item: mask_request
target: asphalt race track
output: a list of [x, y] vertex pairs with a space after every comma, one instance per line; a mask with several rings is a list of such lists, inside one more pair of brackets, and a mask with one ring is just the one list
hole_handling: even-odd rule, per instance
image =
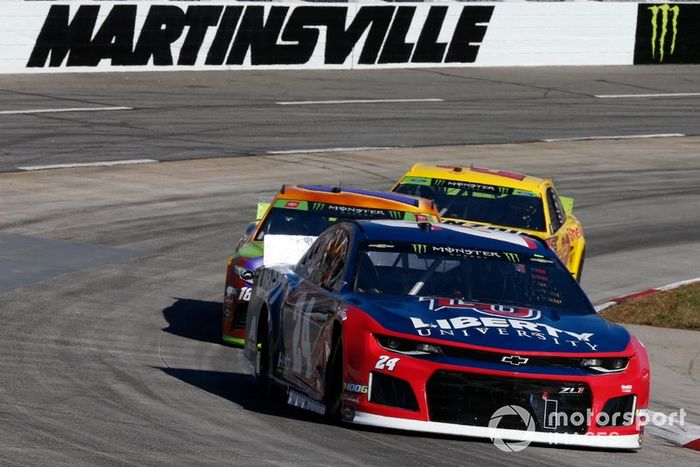
[[[187, 72], [32, 75], [0, 76], [0, 171], [13, 170], [18, 166], [150, 158], [168, 160], [233, 156], [292, 150], [391, 146], [408, 147], [459, 144], [524, 142], [573, 137], [667, 134], [700, 135], [697, 112], [700, 102], [698, 68], [691, 66], [586, 67], [354, 71], [234, 72]], [[109, 107], [133, 109], [95, 112], [17, 113], [40, 110], [91, 109]], [[354, 100], [439, 99], [443, 101], [359, 103]], [[282, 105], [278, 103], [337, 101], [352, 101], [332, 104]], [[658, 97], [608, 97], [650, 95]]]
[[[349, 72], [274, 72], [0, 76], [0, 111], [122, 106], [135, 110], [43, 113], [0, 113], [0, 248], [0, 465], [482, 465], [699, 465], [700, 454], [648, 437], [638, 453], [531, 446], [519, 453], [503, 453], [486, 441], [326, 425], [320, 418], [261, 398], [244, 364], [241, 351], [218, 343], [225, 259], [260, 197], [269, 196], [284, 182], [312, 182], [385, 188], [415, 161], [473, 163], [554, 177], [562, 192], [575, 198], [574, 210], [583, 222], [589, 244], [583, 283], [593, 301], [700, 275], [700, 164], [699, 97], [598, 98], [594, 95], [693, 93], [700, 91], [698, 67], [618, 67], [614, 68]], [[700, 353], [692, 335], [635, 327], [649, 345], [654, 376], [653, 406], [664, 410], [685, 407], [688, 422], [700, 424]], [[19, 166], [141, 159], [173, 160], [143, 165], [16, 172]], [[280, 106], [277, 101], [444, 98], [440, 101], [297, 105]], [[300, 154], [264, 154], [268, 151], [354, 147], [398, 145], [398, 149]], [[665, 133], [686, 134], [680, 137], [537, 142], [549, 138], [648, 135]]]

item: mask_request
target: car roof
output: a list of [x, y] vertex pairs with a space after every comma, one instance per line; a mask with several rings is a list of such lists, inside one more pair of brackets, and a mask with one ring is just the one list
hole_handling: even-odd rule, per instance
[[515, 172], [480, 167], [451, 165], [428, 165], [421, 163], [417, 163], [402, 177], [434, 178], [486, 184], [539, 192], [540, 186], [547, 179], [522, 174]]
[[346, 187], [334, 187], [322, 185], [283, 185], [275, 198], [280, 199], [313, 201], [370, 208], [398, 210], [412, 212], [429, 213], [439, 217], [433, 201], [418, 197], [396, 193], [376, 191]]
[[532, 254], [538, 254], [548, 257], [553, 257], [552, 251], [541, 242], [533, 237], [523, 235], [490, 230], [485, 228], [460, 226], [452, 224], [446, 224], [421, 222], [419, 223], [389, 220], [353, 221], [361, 233], [362, 239], [370, 242], [393, 241], [424, 244], [447, 245], [464, 248], [477, 248], [490, 250]]

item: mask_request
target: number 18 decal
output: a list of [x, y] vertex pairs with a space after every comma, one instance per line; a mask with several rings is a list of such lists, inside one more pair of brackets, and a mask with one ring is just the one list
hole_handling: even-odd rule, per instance
[[385, 355], [381, 355], [375, 365], [375, 369], [386, 369], [390, 371], [393, 371], [400, 358], [391, 358]]

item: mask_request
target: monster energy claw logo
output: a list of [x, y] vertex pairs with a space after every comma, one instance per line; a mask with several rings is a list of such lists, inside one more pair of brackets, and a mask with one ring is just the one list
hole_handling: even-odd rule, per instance
[[[652, 49], [652, 57], [656, 59], [657, 43], [657, 36], [658, 40], [659, 62], [663, 62], [665, 53], [668, 30], [669, 15], [671, 12], [671, 21], [672, 33], [671, 42], [669, 50], [671, 55], [673, 55], [675, 48], [678, 26], [678, 20], [680, 9], [678, 5], [672, 6], [666, 4], [647, 7], [652, 13], [651, 19], [652, 27], [651, 47]], [[660, 21], [660, 34], [659, 31], [659, 19]]]
[[312, 204], [312, 210], [316, 211], [320, 211], [324, 208], [325, 204], [326, 203], [314, 202]]
[[504, 252], [504, 254], [509, 262], [519, 262], [519, 255], [518, 255], [514, 253]]
[[446, 184], [446, 180], [442, 179], [434, 179], [433, 181], [435, 186], [442, 186]]
[[425, 244], [412, 244], [413, 252], [417, 254], [423, 254], [427, 252], [427, 245]]
[[403, 213], [400, 211], [389, 211], [390, 218], [393, 219], [400, 219], [403, 217]]

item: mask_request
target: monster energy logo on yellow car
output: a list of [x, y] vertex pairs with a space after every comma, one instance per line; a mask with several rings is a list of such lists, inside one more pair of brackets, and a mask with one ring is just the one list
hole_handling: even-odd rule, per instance
[[663, 62], [666, 50], [666, 43], [668, 39], [669, 29], [669, 19], [671, 23], [671, 34], [669, 51], [672, 56], [675, 51], [675, 47], [678, 30], [678, 20], [681, 8], [677, 5], [671, 6], [667, 4], [655, 5], [647, 8], [651, 11], [651, 17], [652, 33], [651, 40], [652, 58], [657, 59], [657, 40], [658, 42], [658, 56], [659, 62]]

